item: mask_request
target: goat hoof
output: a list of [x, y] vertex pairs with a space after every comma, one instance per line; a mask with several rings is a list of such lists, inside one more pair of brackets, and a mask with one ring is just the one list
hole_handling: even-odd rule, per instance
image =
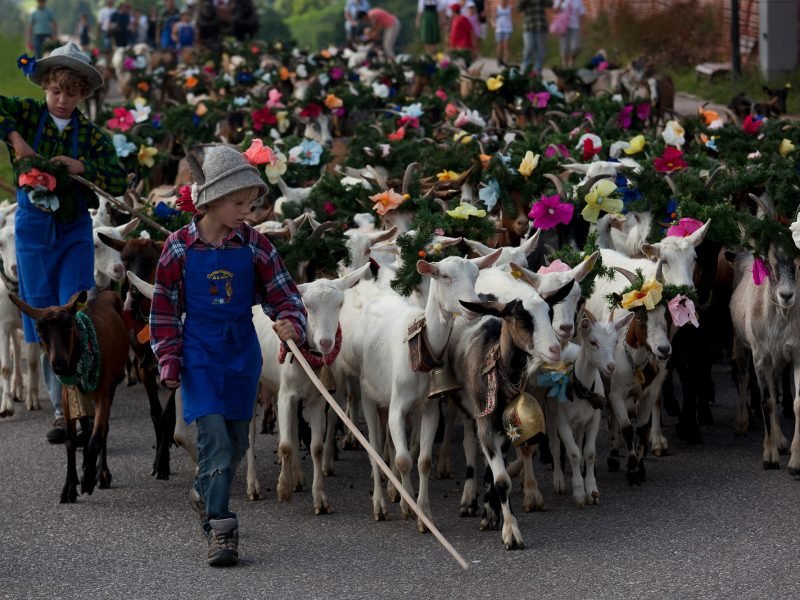
[[319, 516], [324, 515], [332, 514], [334, 512], [332, 508], [329, 504], [325, 503], [315, 507], [315, 515]]
[[524, 543], [520, 541], [514, 540], [510, 541], [512, 542], [506, 543], [505, 544], [505, 548], [507, 551], [516, 550], [523, 550], [524, 548]]
[[789, 455], [789, 448], [787, 447], [779, 447], [778, 450], [779, 455], [784, 455], [782, 456]]
[[655, 457], [662, 457], [670, 455], [668, 449], [664, 448], [654, 448], [652, 452]]
[[586, 499], [587, 504], [590, 505], [599, 505], [600, 501], [599, 500], [599, 492], [595, 490], [590, 493], [592, 494], [587, 494]]
[[111, 487], [112, 475], [109, 471], [99, 473], [97, 480], [97, 484], [100, 489], [108, 489]]
[[765, 461], [764, 460], [763, 465], [764, 470], [778, 470], [780, 467], [779, 462], [775, 461]]
[[791, 466], [789, 467], [788, 468], [788, 473], [793, 476], [800, 476], [800, 468]]
[[60, 504], [71, 503], [76, 503], [77, 497], [77, 491], [75, 486], [66, 486], [62, 491], [60, 499]]

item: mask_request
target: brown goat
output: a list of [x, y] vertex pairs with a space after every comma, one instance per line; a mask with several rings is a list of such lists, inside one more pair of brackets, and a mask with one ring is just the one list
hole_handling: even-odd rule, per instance
[[[76, 463], [77, 436], [75, 418], [71, 417], [69, 396], [72, 388], [82, 401], [92, 401], [95, 411], [93, 432], [84, 450], [83, 474], [80, 480], [81, 493], [92, 494], [96, 483], [101, 489], [110, 487], [112, 477], [107, 464], [106, 451], [110, 410], [116, 387], [123, 378], [129, 347], [122, 315], [121, 300], [117, 294], [109, 291], [88, 294], [84, 291], [73, 295], [66, 305], [39, 309], [32, 307], [13, 294], [9, 297], [22, 311], [33, 319], [54, 373], [60, 377], [76, 377], [83, 348], [76, 320], [79, 304], [87, 303], [84, 313], [93, 323], [97, 339], [97, 351], [101, 357], [98, 386], [94, 391], [85, 393], [66, 385], [62, 389], [62, 405], [67, 431], [66, 445], [68, 462], [66, 480], [61, 493], [60, 503], [74, 503], [77, 498], [78, 477]], [[83, 431], [89, 430], [90, 416], [81, 416]], [[99, 474], [97, 468], [98, 458], [100, 463]]]

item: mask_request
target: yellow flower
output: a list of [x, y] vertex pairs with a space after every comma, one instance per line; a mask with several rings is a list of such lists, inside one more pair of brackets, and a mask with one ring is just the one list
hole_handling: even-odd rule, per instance
[[440, 182], [447, 182], [456, 180], [461, 176], [453, 171], [445, 170], [437, 174], [437, 177]]
[[461, 139], [461, 143], [463, 144], [467, 144], [473, 141], [474, 137], [471, 135], [464, 135]]
[[629, 141], [629, 147], [624, 149], [624, 151], [627, 155], [631, 155], [636, 154], [640, 152], [644, 149], [645, 141], [645, 137], [642, 135], [637, 135]]
[[328, 109], [332, 110], [337, 108], [341, 108], [343, 105], [343, 101], [334, 94], [330, 94], [325, 98], [324, 103]]
[[586, 205], [582, 211], [581, 214], [585, 220], [591, 223], [596, 223], [599, 217], [601, 210], [610, 213], [618, 213], [622, 211], [624, 205], [622, 200], [608, 197], [616, 191], [616, 185], [613, 180], [606, 179], [602, 179], [592, 186], [591, 190], [585, 197]]
[[141, 145], [139, 149], [138, 156], [138, 160], [139, 164], [143, 165], [149, 168], [153, 167], [155, 163], [155, 158], [158, 154], [158, 150], [154, 147]]
[[539, 154], [534, 155], [532, 151], [527, 151], [524, 157], [519, 166], [518, 171], [525, 177], [529, 177], [536, 168], [538, 164], [540, 158]]
[[291, 124], [288, 111], [278, 111], [276, 115], [277, 121], [278, 130], [280, 133], [284, 133], [287, 131]]
[[503, 86], [503, 75], [498, 75], [495, 77], [488, 77], [486, 84], [487, 88], [491, 91], [495, 91], [499, 89]]
[[662, 284], [655, 280], [648, 280], [643, 283], [641, 289], [632, 291], [623, 295], [621, 306], [625, 309], [630, 309], [639, 306], [643, 306], [648, 310], [653, 310], [657, 304], [661, 301], [663, 288]]
[[468, 133], [462, 130], [457, 130], [453, 137], [453, 141], [456, 142], [460, 140], [462, 140], [462, 144], [463, 142], [463, 138], [465, 137], [469, 138], [470, 137]]
[[486, 211], [477, 209], [475, 206], [467, 203], [462, 203], [455, 209], [446, 211], [447, 215], [456, 219], [467, 220], [470, 216], [474, 216], [482, 218], [486, 216]]
[[384, 192], [370, 196], [369, 198], [375, 202], [373, 209], [380, 215], [384, 216], [387, 212], [396, 208], [405, 200], [405, 196], [396, 192], [391, 188]]
[[785, 157], [796, 148], [789, 139], [783, 139], [780, 144], [779, 148], [779, 152], [781, 156]]

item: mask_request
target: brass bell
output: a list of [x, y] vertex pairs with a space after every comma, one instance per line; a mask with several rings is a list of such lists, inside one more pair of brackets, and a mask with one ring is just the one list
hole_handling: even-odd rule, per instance
[[428, 397], [431, 398], [445, 393], [451, 391], [459, 390], [460, 386], [456, 383], [447, 367], [438, 367], [433, 369], [429, 373], [429, 386]]
[[334, 393], [336, 390], [336, 381], [332, 371], [328, 365], [324, 365], [319, 369], [318, 377], [321, 382], [330, 393]]
[[521, 446], [539, 433], [544, 433], [546, 430], [544, 413], [538, 401], [528, 393], [522, 392], [510, 402], [503, 412], [503, 427], [506, 434], [515, 446]]

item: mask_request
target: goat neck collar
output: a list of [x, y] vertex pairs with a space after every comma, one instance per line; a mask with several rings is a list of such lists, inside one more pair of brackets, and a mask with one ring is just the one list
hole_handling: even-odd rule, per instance
[[81, 352], [75, 374], [67, 376], [56, 376], [63, 385], [77, 386], [81, 393], [92, 393], [97, 389], [100, 375], [101, 357], [97, 339], [96, 330], [92, 321], [84, 312], [80, 311], [74, 316], [80, 339]]
[[591, 385], [591, 389], [582, 383], [578, 375], [578, 361], [581, 361], [580, 356], [576, 362], [575, 369], [573, 373], [572, 381], [574, 396], [579, 399], [587, 401], [594, 409], [602, 409], [605, 405], [605, 397], [604, 395], [594, 391], [595, 383], [594, 370], [590, 369], [593, 375]]
[[[475, 414], [476, 418], [486, 417], [493, 413], [497, 405], [498, 398], [501, 394], [504, 399], [509, 400], [515, 397], [526, 387], [526, 383], [521, 375], [516, 382], [512, 380], [513, 375], [517, 374], [517, 370], [513, 368], [514, 356], [509, 356], [504, 362], [501, 350], [501, 341], [497, 341], [487, 355], [483, 373], [486, 379], [486, 390], [485, 405], [483, 409]], [[513, 352], [522, 352], [514, 347]], [[506, 361], [509, 365], [503, 365]]]

